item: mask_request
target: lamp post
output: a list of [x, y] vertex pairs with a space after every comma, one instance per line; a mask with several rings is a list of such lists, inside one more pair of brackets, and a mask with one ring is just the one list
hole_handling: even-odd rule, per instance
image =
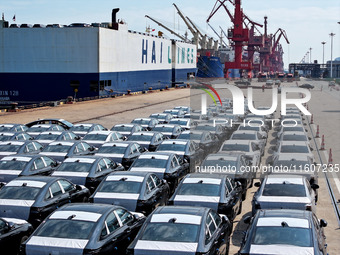
[[323, 59], [322, 63], [324, 66], [324, 46], [326, 42], [324, 41], [321, 42], [323, 46]]
[[333, 62], [332, 54], [333, 52], [333, 38], [335, 35], [336, 34], [333, 33], [329, 34], [331, 37], [331, 67], [330, 78], [333, 78], [333, 64], [332, 66]]
[[310, 63], [312, 63], [312, 48], [310, 46], [309, 51], [310, 49]]

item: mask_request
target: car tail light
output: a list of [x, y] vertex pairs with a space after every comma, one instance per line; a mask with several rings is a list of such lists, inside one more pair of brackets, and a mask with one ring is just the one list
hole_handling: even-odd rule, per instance
[[312, 205], [311, 204], [307, 204], [306, 207], [307, 212], [308, 211], [312, 211]]

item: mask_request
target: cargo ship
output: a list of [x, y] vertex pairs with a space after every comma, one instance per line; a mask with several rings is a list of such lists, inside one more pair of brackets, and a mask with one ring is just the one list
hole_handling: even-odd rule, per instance
[[129, 30], [127, 24], [121, 20], [116, 19], [118, 8], [112, 10], [112, 21], [107, 23], [94, 23], [90, 25], [80, 23], [72, 24], [68, 26], [54, 25], [43, 26], [38, 24], [32, 26], [25, 24], [19, 26], [0, 19], [0, 103], [4, 105], [16, 102], [23, 104], [60, 100], [72, 96], [79, 98], [98, 96], [107, 96], [147, 90], [151, 87], [155, 89], [161, 89], [185, 82], [197, 73], [196, 61], [197, 47], [193, 44]]

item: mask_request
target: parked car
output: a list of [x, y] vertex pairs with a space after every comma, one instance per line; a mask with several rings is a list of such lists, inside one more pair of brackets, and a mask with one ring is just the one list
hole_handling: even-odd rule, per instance
[[158, 176], [159, 179], [165, 179], [168, 183], [170, 187], [170, 191], [172, 194], [180, 181], [185, 175], [189, 173], [189, 163], [185, 161], [179, 156], [173, 153], [169, 152], [149, 152], [139, 156], [131, 166], [128, 171], [139, 172], [148, 172], [153, 173]]
[[47, 118], [45, 119], [41, 119], [25, 124], [29, 128], [35, 125], [50, 124], [61, 126], [62, 128], [66, 130], [70, 129], [73, 125], [73, 124], [63, 119], [51, 118]]
[[44, 146], [45, 146], [50, 143], [56, 141], [74, 141], [79, 140], [82, 138], [79, 136], [70, 131], [48, 131], [40, 133], [37, 137], [36, 135], [35, 140]]
[[299, 86], [301, 88], [312, 89], [315, 87], [313, 85], [309, 84], [303, 84]]
[[226, 215], [231, 222], [235, 219], [236, 215], [240, 213], [242, 209], [242, 188], [241, 183], [235, 181], [226, 175], [222, 174], [208, 174], [196, 173], [194, 174], [188, 174], [181, 182], [172, 196], [169, 201], [169, 205], [192, 206], [199, 206], [211, 208], [215, 210], [220, 214]]
[[39, 124], [31, 126], [25, 131], [29, 134], [29, 135], [35, 138], [36, 137], [41, 133], [47, 131], [65, 131], [65, 129], [61, 126], [54, 124]]
[[259, 210], [256, 215], [252, 218], [248, 215], [244, 220], [245, 223], [250, 224], [243, 240], [238, 254], [242, 255], [251, 254], [313, 254], [324, 255], [328, 254], [326, 248], [327, 246], [323, 228], [327, 226], [327, 222], [322, 219], [319, 221], [313, 212], [308, 211], [281, 209], [277, 209], [275, 210]]
[[0, 141], [22, 141], [33, 140], [34, 138], [28, 134], [24, 132], [1, 132], [0, 135]]
[[166, 181], [159, 178], [154, 173], [126, 171], [119, 171], [110, 174], [103, 180], [90, 198], [90, 201], [96, 203], [102, 203], [122, 206], [131, 211], [141, 212], [145, 215], [149, 214], [156, 208], [162, 205], [166, 205], [170, 194], [169, 186]]
[[158, 119], [152, 118], [138, 118], [134, 119], [131, 123], [135, 124], [139, 124], [140, 125], [147, 130], [149, 130], [149, 131], [153, 129], [158, 123], [159, 125], [159, 123]]
[[173, 139], [177, 138], [181, 133], [182, 131], [182, 129], [180, 125], [168, 124], [158, 124], [151, 130], [155, 132], [159, 132], [161, 133], [166, 137]]
[[76, 184], [86, 186], [92, 194], [99, 184], [106, 176], [115, 171], [121, 171], [125, 168], [120, 164], [116, 163], [110, 159], [102, 157], [94, 156], [83, 156], [81, 157], [77, 156], [66, 158], [64, 161], [52, 174], [52, 176], [62, 177], [66, 178]]
[[124, 136], [129, 137], [132, 133], [139, 132], [147, 130], [140, 125], [138, 124], [117, 124], [111, 128], [111, 131], [115, 131], [119, 133]]
[[230, 236], [232, 225], [226, 216], [217, 214], [214, 210], [204, 207], [168, 206], [164, 207], [158, 207], [147, 219], [134, 240], [129, 246], [127, 250], [127, 255], [138, 254], [142, 255], [179, 254], [228, 254]]
[[54, 159], [54, 160], [62, 162], [65, 159], [69, 157], [75, 156], [79, 156], [92, 155], [96, 149], [96, 148], [83, 141], [57, 141], [49, 144], [39, 153], [42, 155], [48, 156]]
[[169, 124], [172, 125], [179, 125], [182, 129], [183, 130], [190, 130], [192, 125], [191, 123], [191, 119], [185, 118], [175, 118], [171, 120], [170, 120]]
[[258, 144], [260, 148], [261, 154], [261, 156], [263, 156], [265, 151], [266, 139], [266, 137], [262, 136], [259, 132], [255, 131], [248, 131], [244, 130], [242, 131], [238, 130], [240, 131], [234, 131], [230, 138], [230, 140], [245, 140], [252, 141]]
[[40, 153], [43, 148], [43, 146], [39, 143], [34, 141], [28, 140], [30, 141], [14, 141], [0, 142], [0, 159], [6, 156], [14, 155], [19, 154], [35, 154]]
[[123, 135], [118, 132], [114, 131], [92, 131], [88, 133], [83, 137], [82, 141], [86, 142], [91, 145], [97, 148], [101, 147], [103, 144], [116, 141], [122, 141], [126, 139]]
[[146, 152], [146, 149], [137, 143], [136, 142], [126, 141], [120, 141], [118, 142], [114, 142], [106, 143], [101, 147], [99, 149], [94, 155], [98, 156], [107, 157], [114, 161], [123, 165], [125, 169], [128, 169], [131, 165], [142, 153]]
[[255, 192], [252, 202], [252, 212], [254, 216], [256, 210], [261, 209], [294, 209], [315, 211], [315, 194], [314, 190], [320, 187], [316, 184], [309, 185], [311, 184], [308, 181], [305, 176], [291, 175], [286, 174], [284, 175], [269, 175], [265, 177], [262, 183], [258, 182], [254, 185], [260, 188]]
[[0, 193], [0, 217], [4, 217], [17, 218], [26, 220], [36, 227], [52, 212], [59, 207], [67, 203], [72, 202], [87, 200], [90, 194], [88, 189], [79, 185], [75, 185], [69, 181], [63, 178], [51, 177], [48, 176], [40, 177], [33, 176], [35, 177], [20, 177], [11, 181], [1, 188]]
[[217, 138], [217, 143], [219, 143], [219, 145], [226, 139], [229, 133], [227, 129], [226, 129], [220, 124], [214, 123], [216, 124], [211, 124], [201, 123], [203, 124], [198, 124], [195, 128], [196, 131], [208, 131]]
[[79, 124], [74, 124], [69, 130], [75, 133], [75, 134], [80, 136], [83, 137], [88, 133], [94, 131], [106, 131], [107, 129], [101, 125], [100, 124], [90, 123], [77, 123]]
[[25, 154], [19, 155], [9, 156], [5, 157], [0, 160], [0, 182], [8, 182], [20, 176], [46, 175], [50, 175], [54, 171], [55, 167], [59, 164], [51, 158], [46, 156], [43, 156], [38, 154], [34, 155]]
[[168, 110], [164, 110], [163, 113], [167, 113], [171, 114], [173, 118], [183, 118], [185, 113], [182, 109], [166, 109]]
[[149, 131], [144, 131], [142, 132], [137, 132], [128, 137], [127, 141], [131, 141], [136, 142], [149, 151], [155, 151], [161, 143], [162, 141], [166, 139], [166, 138], [163, 134], [159, 132]]
[[0, 124], [0, 132], [24, 132], [29, 128], [26, 125], [20, 124], [4, 123], [6, 124]]
[[311, 158], [312, 158], [313, 162], [315, 161], [315, 158], [313, 153], [312, 152], [313, 149], [310, 146], [309, 142], [297, 141], [283, 141], [278, 145], [276, 153], [275, 151], [273, 155], [273, 161], [279, 155], [289, 153], [289, 154], [293, 153], [304, 154]]
[[178, 110], [179, 109], [183, 110], [185, 114], [188, 113], [190, 113], [191, 109], [191, 107], [185, 106], [177, 106], [172, 109], [174, 109]]
[[61, 254], [66, 254], [70, 255], [77, 254], [96, 254], [100, 255], [109, 254], [124, 254], [127, 246], [134, 238], [145, 220], [145, 218], [142, 214], [129, 212], [124, 208], [117, 206], [98, 204], [82, 204], [69, 204], [60, 208], [48, 217], [20, 247], [21, 254], [26, 255]]
[[12, 218], [0, 218], [0, 247], [1, 251], [8, 255], [17, 255], [19, 251], [20, 244], [25, 241], [26, 241], [28, 237], [32, 234], [33, 228], [31, 224], [24, 220]]
[[170, 123], [168, 122], [172, 119], [172, 115], [168, 113], [154, 113], [149, 116], [149, 118], [153, 118], [158, 120], [159, 122], [159, 124], [165, 124]]

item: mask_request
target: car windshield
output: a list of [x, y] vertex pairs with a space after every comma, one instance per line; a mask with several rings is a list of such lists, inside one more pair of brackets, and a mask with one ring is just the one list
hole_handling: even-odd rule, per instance
[[92, 165], [91, 163], [71, 162], [63, 162], [58, 168], [56, 171], [71, 172], [90, 172]]
[[22, 186], [4, 186], [0, 191], [0, 199], [8, 199], [27, 200], [35, 200], [40, 190], [41, 189], [36, 187]]
[[153, 137], [154, 136], [142, 135], [132, 135], [126, 140], [131, 141], [151, 141]]
[[297, 197], [306, 197], [306, 193], [305, 186], [300, 184], [290, 184], [288, 180], [286, 183], [276, 184], [266, 184], [263, 190], [262, 195], [265, 196], [278, 196]]
[[25, 161], [11, 160], [2, 160], [4, 161], [0, 161], [0, 169], [3, 170], [23, 170], [24, 168], [24, 167], [29, 163]]
[[119, 193], [130, 193], [139, 194], [142, 184], [142, 182], [124, 181], [104, 181], [102, 186], [99, 188], [97, 192]]
[[311, 247], [312, 245], [311, 231], [307, 228], [288, 227], [276, 226], [260, 226], [256, 227], [254, 235], [252, 239], [252, 244], [259, 245], [273, 245], [280, 244], [292, 246], [307, 247]]
[[282, 145], [281, 148], [280, 152], [283, 153], [309, 153], [308, 147], [306, 146], [289, 145]]
[[304, 135], [284, 135], [282, 140], [285, 141], [307, 141], [307, 137]]
[[173, 120], [175, 121], [170, 121], [169, 125], [170, 124], [174, 124], [183, 125], [183, 126], [187, 125], [188, 122], [186, 121], [179, 121]]
[[132, 123], [134, 123], [142, 125], [148, 125], [150, 121], [151, 120], [147, 120], [141, 119], [139, 120], [133, 120]]
[[7, 145], [0, 145], [0, 152], [16, 152], [20, 149], [21, 145], [5, 144]]
[[197, 242], [200, 225], [189, 224], [175, 223], [149, 223], [146, 227], [141, 237], [141, 240], [157, 241], [174, 242]]
[[88, 126], [81, 125], [77, 126], [74, 126], [69, 130], [74, 131], [83, 131], [88, 132], [86, 131], [90, 130], [91, 126]]
[[183, 144], [172, 144], [174, 143], [168, 144], [163, 143], [161, 144], [160, 144], [157, 150], [158, 151], [185, 151], [185, 146], [187, 145]]
[[151, 131], [166, 132], [173, 132], [173, 129], [175, 128], [171, 127], [156, 127]]
[[28, 129], [27, 132], [43, 132], [49, 129], [49, 127], [32, 127]]
[[89, 140], [104, 141], [107, 139], [107, 135], [105, 134], [88, 134], [84, 136], [83, 140]]
[[124, 154], [126, 150], [127, 147], [117, 146], [103, 146], [99, 148], [97, 153], [102, 153], [119, 154]]
[[153, 158], [155, 159], [145, 158], [139, 158], [133, 163], [133, 167], [140, 167], [157, 168], [166, 168], [167, 163], [168, 161], [164, 159], [159, 159]]
[[197, 130], [212, 131], [215, 131], [215, 127], [213, 126], [206, 125], [204, 126], [198, 126], [194, 129]]
[[255, 134], [239, 134], [235, 133], [237, 134], [233, 134], [231, 138], [233, 140], [257, 140], [257, 138]]
[[36, 140], [55, 140], [57, 139], [59, 135], [57, 134], [41, 134], [34, 139]]
[[202, 183], [186, 183], [182, 184], [176, 195], [186, 195], [205, 196], [219, 196], [220, 194], [220, 185], [212, 184], [204, 184], [204, 182]]
[[96, 224], [96, 222], [88, 221], [72, 220], [52, 219], [48, 219], [42, 226], [35, 234], [36, 236], [49, 237], [57, 238], [72, 239], [89, 239], [90, 235], [91, 235]]
[[249, 152], [249, 146], [247, 143], [246, 145], [240, 144], [224, 144], [222, 148], [222, 151], [240, 151]]
[[50, 152], [65, 153], [69, 152], [69, 151], [71, 147], [70, 145], [64, 145], [59, 144], [55, 145], [49, 145], [45, 147], [43, 151], [46, 152]]
[[111, 130], [116, 131], [121, 131], [130, 132], [133, 128], [133, 126], [116, 126], [111, 129]]

